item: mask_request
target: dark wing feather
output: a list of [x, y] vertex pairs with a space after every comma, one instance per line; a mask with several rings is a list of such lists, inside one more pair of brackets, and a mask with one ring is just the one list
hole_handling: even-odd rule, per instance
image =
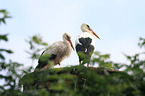
[[91, 45], [92, 39], [88, 37], [89, 38], [85, 38], [81, 37], [80, 39], [79, 37], [79, 42], [76, 46], [76, 50], [79, 57], [79, 61], [89, 62], [89, 61], [94, 50], [94, 46]]
[[[38, 65], [37, 65], [36, 69], [40, 69], [47, 65], [49, 62], [50, 61], [55, 59], [57, 55], [53, 54], [49, 55], [51, 54], [46, 54], [48, 55], [41, 55], [38, 61]], [[44, 53], [44, 52], [43, 51], [43, 53]]]

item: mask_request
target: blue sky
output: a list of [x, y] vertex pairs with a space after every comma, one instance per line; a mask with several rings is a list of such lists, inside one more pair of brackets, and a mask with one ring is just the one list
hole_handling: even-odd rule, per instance
[[[111, 59], [115, 62], [121, 62], [123, 63], [127, 61], [122, 52], [132, 56], [136, 53], [143, 51], [137, 46], [138, 40], [139, 42], [139, 37], [145, 37], [145, 0], [72, 0], [15, 0], [2, 0], [0, 4], [0, 9], [6, 9], [10, 14], [13, 18], [8, 20], [6, 25], [2, 24], [0, 27], [0, 34], [9, 33], [9, 43], [1, 42], [0, 47], [11, 49], [15, 52], [13, 55], [8, 55], [7, 58], [17, 61], [21, 63], [25, 64], [25, 66], [31, 65], [31, 61], [28, 59], [28, 55], [25, 52], [25, 50], [29, 49], [29, 45], [24, 41], [30, 36], [37, 34], [41, 34], [43, 40], [50, 44], [56, 41], [62, 40], [62, 36], [65, 31], [71, 34], [73, 43], [75, 46], [75, 41], [77, 36], [81, 33], [80, 25], [85, 22], [91, 25], [91, 27], [101, 39], [101, 40], [96, 39], [96, 47], [95, 51], [99, 51], [104, 54], [107, 53], [111, 54]], [[61, 64], [62, 66], [73, 65], [78, 65], [78, 59], [77, 55], [75, 51], [73, 51], [70, 57], [64, 60]], [[37, 61], [36, 61], [33, 66], [37, 66]]]

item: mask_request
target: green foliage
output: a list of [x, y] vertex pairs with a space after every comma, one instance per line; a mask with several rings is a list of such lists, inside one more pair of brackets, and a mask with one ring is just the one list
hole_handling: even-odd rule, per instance
[[140, 38], [139, 37], [140, 41], [138, 44], [140, 48], [145, 47], [145, 39], [144, 38]]
[[8, 37], [7, 39], [8, 34], [4, 34], [6, 35], [0, 35], [0, 40], [8, 41]]
[[82, 62], [80, 63], [84, 65], [85, 63], [89, 64], [90, 62], [90, 57], [92, 56], [93, 52], [93, 51], [88, 55], [87, 53], [87, 55], [84, 53], [80, 51], [81, 52], [77, 52], [77, 53], [79, 57], [82, 61]]
[[[5, 55], [4, 57], [3, 52], [6, 52], [8, 54], [12, 54], [13, 52], [13, 51], [6, 49], [1, 48], [0, 51], [0, 60], [1, 58], [0, 63], [0, 72], [1, 70], [0, 76], [0, 80], [4, 80], [5, 81], [3, 85], [0, 85], [0, 95], [3, 96], [12, 96], [12, 94], [15, 95], [19, 94], [20, 95], [21, 93], [19, 89], [18, 84], [17, 85], [18, 79], [22, 76], [18, 73], [17, 69], [21, 66], [23, 65], [16, 62], [12, 62], [11, 60], [6, 60]], [[3, 40], [8, 41], [7, 36], [8, 35], [4, 35], [2, 36], [1, 34], [0, 39]], [[4, 37], [6, 38], [3, 38]]]
[[[124, 72], [112, 71], [105, 70], [101, 68], [90, 68], [80, 65], [78, 66], [66, 67], [62, 68], [48, 69], [31, 73], [26, 75], [22, 78], [21, 83], [24, 84], [24, 92], [27, 94], [30, 90], [37, 90], [39, 91], [43, 89], [44, 90], [45, 88], [46, 92], [48, 92], [50, 96], [57, 96], [55, 95], [62, 96], [106, 96], [122, 96], [126, 95], [131, 96], [138, 96], [144, 93], [143, 92], [143, 91], [135, 89], [134, 86], [132, 86], [134, 79], [133, 77], [129, 75]], [[25, 82], [28, 81], [28, 78], [32, 80], [31, 82]], [[142, 87], [144, 86], [142, 85], [141, 85]]]
[[[0, 75], [0, 81], [2, 81], [3, 79], [4, 83], [0, 85], [0, 96], [10, 96], [14, 95], [16, 96], [24, 94], [20, 91], [20, 89], [18, 85], [18, 81], [21, 76], [18, 72], [18, 68], [23, 65], [16, 62], [11, 61], [13, 60], [7, 60], [6, 56], [3, 54], [5, 53], [9, 54], [8, 55], [13, 53], [13, 51], [9, 49], [0, 48], [0, 72], [1, 70]], [[2, 18], [0, 18], [0, 24], [2, 23], [6, 23], [5, 20], [6, 18], [10, 18], [10, 16], [8, 16], [8, 12], [5, 10], [0, 10], [0, 13], [4, 14], [4, 17]], [[6, 41], [7, 43], [8, 39], [8, 34], [4, 34], [6, 35], [0, 35], [0, 41]]]
[[[29, 57], [33, 60], [38, 59], [40, 55], [39, 56], [40, 53], [39, 52], [43, 50], [44, 50], [44, 48], [40, 48], [38, 47], [44, 46], [48, 46], [48, 44], [46, 42], [42, 41], [42, 37], [39, 35], [35, 35], [29, 38], [31, 40], [26, 40], [26, 41], [30, 46], [30, 51], [25, 51], [31, 56]], [[33, 63], [33, 62], [32, 61], [32, 63]]]
[[6, 23], [5, 19], [10, 18], [12, 17], [8, 15], [9, 13], [5, 10], [0, 10], [0, 14], [2, 14], [4, 16], [0, 18], [0, 24], [4, 23], [5, 25]]
[[[5, 55], [4, 57], [3, 52], [5, 52], [9, 54], [12, 54], [14, 52], [12, 50], [0, 48], [0, 58], [1, 60], [5, 60]], [[0, 35], [0, 40], [3, 40], [7, 42], [8, 40], [7, 36], [9, 35], [7, 34], [3, 35]]]
[[103, 68], [114, 69], [113, 65], [115, 64], [111, 61], [109, 61], [110, 57], [110, 54], [101, 54], [101, 53], [96, 51], [95, 53], [94, 51], [94, 54], [93, 59], [91, 63], [94, 65], [94, 64], [98, 64], [99, 66], [99, 67]]

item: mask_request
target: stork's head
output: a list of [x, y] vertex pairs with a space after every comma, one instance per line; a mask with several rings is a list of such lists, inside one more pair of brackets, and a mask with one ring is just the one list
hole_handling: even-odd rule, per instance
[[88, 32], [94, 35], [99, 39], [100, 39], [98, 35], [92, 30], [89, 24], [85, 23], [84, 22], [81, 26], [81, 30], [84, 32]]
[[71, 39], [71, 35], [68, 33], [64, 33], [63, 38], [64, 41], [68, 41], [73, 49], [74, 51], [74, 49]]

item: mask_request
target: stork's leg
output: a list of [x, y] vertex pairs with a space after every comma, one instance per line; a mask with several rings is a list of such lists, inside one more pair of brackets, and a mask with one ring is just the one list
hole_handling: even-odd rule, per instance
[[87, 63], [87, 67], [89, 67], [89, 63]]
[[81, 65], [81, 60], [79, 56], [79, 65]]

